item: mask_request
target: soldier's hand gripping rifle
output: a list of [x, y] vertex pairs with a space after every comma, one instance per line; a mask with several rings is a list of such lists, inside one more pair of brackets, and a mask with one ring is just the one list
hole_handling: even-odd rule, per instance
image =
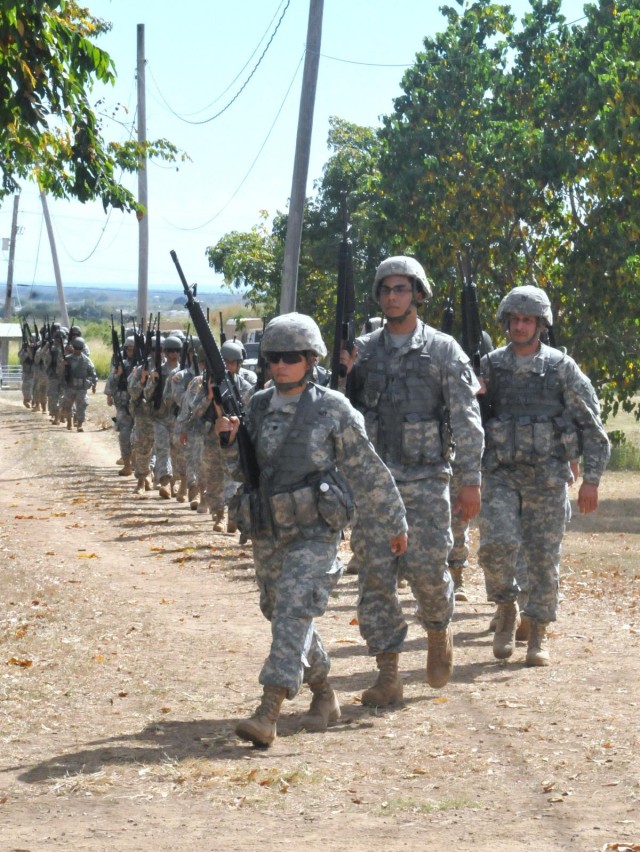
[[[347, 374], [345, 367], [340, 362], [340, 354], [345, 348], [350, 354], [353, 352], [355, 336], [355, 313], [356, 305], [353, 266], [353, 247], [350, 239], [345, 235], [340, 244], [339, 252], [338, 275], [334, 345], [332, 354], [330, 387], [334, 390], [338, 388], [340, 378], [344, 378]], [[349, 396], [349, 379], [347, 375], [347, 384], [346, 395]]]
[[[481, 359], [488, 351], [484, 337], [480, 319], [477, 288], [473, 280], [469, 252], [463, 261], [461, 253], [457, 254], [458, 265], [461, 283], [462, 348], [470, 359], [472, 367], [476, 376], [480, 376]], [[484, 393], [477, 396], [483, 423], [491, 417], [489, 401]]]
[[[206, 368], [203, 384], [205, 388], [209, 377], [213, 382], [214, 400], [226, 416], [238, 417], [240, 423], [236, 438], [240, 463], [251, 507], [252, 529], [254, 533], [262, 526], [262, 513], [259, 489], [260, 479], [260, 471], [254, 446], [244, 421], [244, 410], [235, 386], [226, 368], [221, 354], [199, 302], [195, 299], [182, 270], [175, 251], [171, 250], [170, 254], [175, 265], [187, 298], [186, 305], [204, 353]], [[221, 442], [225, 443], [222, 435]]]

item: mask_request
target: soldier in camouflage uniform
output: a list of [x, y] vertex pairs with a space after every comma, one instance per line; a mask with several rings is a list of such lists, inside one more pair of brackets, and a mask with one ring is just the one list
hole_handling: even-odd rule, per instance
[[360, 630], [380, 670], [376, 684], [363, 693], [362, 700], [366, 705], [385, 706], [402, 700], [403, 686], [398, 671], [399, 654], [408, 630], [397, 595], [398, 573], [408, 581], [418, 605], [417, 616], [428, 635], [426, 679], [430, 686], [441, 689], [449, 680], [453, 666], [453, 642], [450, 624], [454, 609], [454, 587], [446, 560], [452, 544], [451, 527], [449, 441], [443, 439], [446, 409], [456, 447], [456, 461], [462, 478], [454, 510], [465, 522], [478, 513], [480, 506], [480, 467], [483, 444], [483, 433], [476, 394], [480, 387], [465, 353], [452, 337], [432, 328], [418, 319], [418, 309], [433, 293], [422, 266], [413, 258], [401, 256], [382, 261], [375, 275], [372, 294], [379, 303], [386, 319], [385, 326], [358, 339], [353, 355], [343, 351], [342, 361], [351, 372], [353, 404], [363, 413], [370, 440], [393, 475], [407, 509], [411, 545], [401, 559], [389, 556], [382, 547], [375, 514], [366, 506], [352, 532], [351, 541], [359, 569], [358, 617]]
[[128, 379], [133, 367], [135, 340], [132, 336], [125, 339], [122, 363], [113, 364], [109, 375], [105, 383], [104, 391], [109, 406], [115, 405], [116, 410], [115, 427], [118, 437], [123, 466], [117, 474], [121, 476], [128, 476], [133, 473], [132, 460], [132, 432], [134, 424], [133, 417], [130, 412], [130, 397], [128, 389]]
[[152, 402], [147, 402], [144, 395], [144, 388], [148, 377], [148, 373], [145, 362], [134, 366], [127, 382], [130, 399], [129, 409], [135, 423], [132, 430], [132, 454], [134, 458], [134, 473], [136, 480], [135, 495], [152, 490], [151, 472], [154, 453], [154, 431], [151, 413]]
[[[156, 457], [156, 474], [160, 483], [159, 496], [164, 499], [170, 499], [172, 495], [172, 487], [173, 471], [171, 438], [175, 419], [168, 402], [164, 397], [164, 391], [158, 405], [155, 398], [157, 385], [160, 380], [158, 373], [155, 369], [149, 373], [144, 390], [144, 395], [149, 406], [154, 432], [154, 442]], [[182, 341], [176, 337], [167, 337], [162, 342], [162, 349], [165, 357], [161, 367], [162, 375], [162, 382], [165, 390], [170, 376], [178, 368], [180, 356], [182, 349]]]
[[23, 344], [18, 353], [18, 358], [22, 368], [22, 379], [21, 386], [23, 398], [23, 403], [26, 408], [31, 408], [34, 389], [34, 363], [35, 345], [30, 336]]
[[[179, 503], [187, 500], [188, 487], [187, 458], [186, 445], [181, 442], [178, 420], [184, 396], [188, 386], [196, 374], [190, 362], [191, 355], [189, 346], [183, 339], [180, 360], [168, 378], [164, 390], [164, 401], [169, 410], [170, 416], [171, 454], [174, 480], [179, 481], [179, 485], [174, 491], [174, 496]], [[185, 346], [187, 346], [184, 364], [181, 368], [182, 354]]]
[[75, 337], [72, 342], [72, 353], [65, 356], [65, 362], [63, 380], [64, 393], [61, 408], [61, 419], [66, 419], [67, 429], [72, 429], [72, 411], [75, 405], [75, 415], [78, 432], [84, 432], [83, 425], [88, 404], [87, 389], [91, 386], [92, 394], [96, 392], [97, 377], [94, 365], [89, 357], [85, 355], [83, 351], [85, 343], [82, 337]]
[[547, 666], [550, 660], [546, 636], [547, 623], [556, 621], [559, 597], [559, 568], [561, 545], [567, 521], [567, 484], [573, 480], [569, 462], [583, 454], [583, 477], [578, 496], [578, 507], [583, 514], [597, 509], [599, 484], [610, 454], [609, 442], [600, 419], [599, 404], [591, 383], [568, 354], [541, 343], [540, 334], [553, 323], [549, 298], [542, 289], [529, 285], [514, 288], [502, 301], [496, 314], [511, 342], [483, 357], [482, 376], [491, 415], [485, 424], [486, 449], [483, 461], [482, 509], [479, 520], [480, 536], [479, 561], [484, 573], [488, 599], [499, 604], [492, 652], [497, 659], [506, 659], [513, 654], [519, 620], [517, 566], [519, 552], [527, 571], [528, 591], [524, 612], [530, 626], [526, 662], [530, 666]]
[[[258, 745], [269, 746], [276, 736], [276, 724], [283, 700], [294, 697], [304, 682], [308, 683], [314, 698], [301, 724], [306, 730], [321, 731], [340, 717], [340, 706], [327, 678], [331, 663], [316, 629], [315, 620], [324, 613], [331, 592], [343, 571], [337, 555], [342, 530], [350, 521], [354, 501], [376, 515], [379, 530], [390, 553], [401, 554], [407, 545], [405, 513], [400, 496], [388, 471], [368, 441], [361, 415], [355, 411], [342, 394], [313, 384], [310, 380], [315, 360], [327, 354], [317, 324], [308, 316], [292, 313], [279, 316], [267, 325], [261, 343], [263, 355], [269, 361], [275, 386], [256, 393], [249, 402], [245, 422], [256, 450], [260, 473], [260, 500], [265, 516], [260, 524], [253, 515], [252, 539], [261, 610], [271, 623], [272, 645], [259, 677], [264, 690], [261, 704], [252, 717], [237, 724], [236, 734]], [[237, 418], [218, 417], [215, 424], [217, 433], [230, 432], [232, 454], [239, 422]], [[251, 521], [248, 511], [249, 494], [244, 495], [239, 518], [241, 530]]]
[[225, 341], [222, 345], [220, 351], [225, 363], [227, 370], [231, 376], [234, 383], [238, 390], [243, 405], [247, 404], [249, 398], [256, 387], [257, 379], [257, 375], [252, 371], [242, 367], [242, 363], [246, 356], [246, 351], [241, 342], [237, 340]]
[[47, 397], [48, 409], [52, 424], [57, 425], [64, 420], [60, 416], [60, 404], [62, 392], [62, 383], [64, 367], [65, 349], [67, 334], [67, 329], [55, 323], [50, 328], [51, 337], [44, 346], [44, 353], [42, 359], [47, 375]]
[[178, 438], [185, 450], [188, 499], [191, 509], [198, 511], [201, 501], [204, 497], [204, 478], [201, 473], [201, 461], [203, 450], [205, 424], [202, 418], [194, 416], [194, 405], [202, 385], [202, 374], [205, 366], [204, 351], [199, 341], [193, 341], [193, 350], [192, 357], [198, 365], [198, 375], [193, 376], [184, 393], [175, 427]]
[[225, 503], [225, 467], [222, 456], [219, 437], [216, 433], [214, 427], [215, 412], [213, 408], [213, 381], [209, 379], [206, 386], [201, 382], [198, 390], [193, 400], [193, 416], [202, 422], [202, 450], [200, 461], [199, 479], [202, 499], [213, 518], [213, 528], [216, 533], [224, 530], [223, 524]]
[[46, 367], [43, 360], [45, 349], [42, 339], [34, 354], [34, 377], [33, 406], [36, 410], [40, 409], [43, 413], [47, 411], [47, 378]]

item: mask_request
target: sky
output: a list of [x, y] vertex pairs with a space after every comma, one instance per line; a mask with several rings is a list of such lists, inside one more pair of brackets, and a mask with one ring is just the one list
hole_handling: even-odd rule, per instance
[[[167, 138], [188, 155], [186, 163], [148, 163], [149, 288], [175, 284], [178, 294], [182, 289], [168, 252], [175, 248], [187, 279], [205, 288], [222, 282], [209, 267], [204, 251], [231, 230], [247, 231], [260, 222], [261, 210], [271, 219], [278, 211], [286, 211], [290, 194], [310, 0], [182, 0], [172, 4], [149, 0], [82, 0], [93, 15], [112, 23], [112, 30], [97, 41], [116, 63], [117, 85], [93, 89], [89, 100], [99, 102], [105, 137], [119, 142], [137, 134], [136, 52], [138, 23], [145, 27], [147, 139]], [[380, 126], [380, 117], [392, 112], [405, 69], [413, 64], [425, 38], [445, 29], [439, 3], [431, 0], [324, 0], [323, 26], [307, 193], [311, 194], [329, 154], [327, 140], [331, 115], [365, 126]], [[117, 211], [105, 213], [100, 202], [87, 204], [49, 199], [63, 285], [138, 286], [138, 225], [135, 216]], [[51, 255], [37, 187], [27, 182], [20, 195], [13, 284], [54, 283]], [[0, 238], [10, 237], [13, 198], [0, 202]], [[569, 23], [583, 17], [583, 0], [564, 0], [561, 8]], [[0, 239], [0, 289], [5, 290], [9, 254]], [[512, 11], [520, 18], [529, 7], [528, 0], [512, 0]], [[122, 181], [136, 193], [137, 176], [125, 175]]]

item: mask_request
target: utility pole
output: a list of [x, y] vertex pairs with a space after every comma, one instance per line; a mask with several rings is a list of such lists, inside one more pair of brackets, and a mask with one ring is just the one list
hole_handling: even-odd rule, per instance
[[[8, 322], [11, 318], [11, 304], [13, 284], [13, 278], [17, 229], [19, 198], [19, 194], [15, 194], [14, 199], [9, 252], [6, 291], [3, 315], [4, 320]], [[6, 365], [8, 361], [8, 356], [9, 342], [7, 338], [0, 343], [0, 364]]]
[[299, 114], [296, 145], [284, 256], [283, 274], [280, 305], [280, 313], [295, 311], [300, 250], [309, 163], [316, 89], [321, 45], [323, 9], [323, 0], [310, 0], [305, 60]]
[[[148, 291], [149, 231], [148, 209], [147, 158], [145, 153], [140, 156], [138, 167], [138, 201], [144, 208], [143, 213], [138, 213], [139, 231], [138, 282], [138, 291], [137, 312], [139, 321], [144, 320], [147, 315]], [[137, 95], [138, 127], [137, 138], [139, 145], [144, 146], [146, 142], [146, 104], [145, 81], [145, 35], [144, 24], [137, 24]]]
[[40, 195], [46, 227], [50, 245], [58, 298], [60, 306], [61, 325], [69, 327], [69, 320], [58, 258], [56, 245], [45, 192], [41, 190]]

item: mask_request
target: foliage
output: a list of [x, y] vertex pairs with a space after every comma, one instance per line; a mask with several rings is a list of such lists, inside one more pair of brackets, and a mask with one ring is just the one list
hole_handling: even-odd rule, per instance
[[[501, 334], [492, 320], [501, 297], [514, 285], [533, 282], [545, 288], [553, 305], [556, 344], [566, 347], [593, 380], [608, 416], [622, 410], [640, 415], [637, 393], [640, 388], [640, 194], [637, 189], [640, 158], [640, 0], [603, 0], [585, 7], [585, 20], [570, 28], [560, 12], [561, 0], [530, 0], [530, 10], [518, 24], [508, 5], [486, 0], [457, 0], [457, 6], [443, 6], [445, 28], [425, 44], [401, 82], [403, 92], [379, 132], [333, 118], [329, 141], [331, 155], [306, 209], [300, 266], [299, 309], [313, 314], [328, 334], [335, 289], [337, 246], [348, 220], [356, 256], [356, 283], [362, 315], [370, 313], [367, 290], [378, 261], [390, 253], [414, 254], [422, 261], [434, 283], [435, 299], [429, 310], [431, 324], [438, 325], [444, 299], [457, 285], [460, 256], [466, 258], [479, 291], [484, 324], [496, 341]], [[265, 216], [260, 227], [248, 235], [230, 234], [208, 251], [212, 265], [234, 286], [249, 286], [250, 299], [272, 311], [278, 305], [286, 216], [278, 214], [269, 233]]]
[[0, 198], [19, 190], [19, 181], [33, 175], [42, 189], [57, 198], [75, 198], [83, 202], [100, 198], [105, 206], [127, 209], [138, 208], [134, 196], [118, 182], [116, 171], [136, 171], [143, 155], [173, 160], [179, 152], [168, 140], [155, 140], [143, 148], [133, 141], [122, 144], [106, 141], [103, 137], [100, 119], [87, 98], [95, 83], [112, 84], [115, 78], [115, 69], [110, 56], [92, 41], [110, 26], [92, 15], [73, 0], [7, 0], [0, 8], [0, 168], [2, 176]]

